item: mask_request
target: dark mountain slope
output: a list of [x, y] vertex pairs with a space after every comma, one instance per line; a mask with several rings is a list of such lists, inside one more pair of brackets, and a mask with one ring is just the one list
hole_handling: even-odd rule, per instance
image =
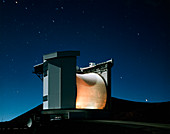
[[123, 120], [137, 121], [148, 122], [166, 123], [170, 123], [170, 102], [155, 103], [151, 103], [135, 102], [125, 100], [114, 98], [112, 98], [111, 101], [111, 110], [113, 114], [112, 115], [112, 119]]

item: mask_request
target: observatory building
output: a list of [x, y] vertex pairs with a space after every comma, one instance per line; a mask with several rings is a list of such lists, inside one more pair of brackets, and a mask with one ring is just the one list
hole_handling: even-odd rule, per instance
[[109, 111], [110, 107], [111, 91], [111, 68], [113, 65], [112, 59], [102, 63], [97, 64], [93, 63], [89, 63], [88, 67], [79, 68], [76, 64], [77, 57], [81, 53], [78, 51], [64, 51], [62, 52], [57, 52], [49, 54], [43, 56], [43, 63], [34, 66], [34, 72], [43, 82], [43, 109], [42, 114], [50, 116], [50, 119], [55, 119], [61, 116], [68, 119], [70, 118], [79, 117], [87, 118], [89, 114], [93, 116], [92, 113], [97, 110], [100, 111]]

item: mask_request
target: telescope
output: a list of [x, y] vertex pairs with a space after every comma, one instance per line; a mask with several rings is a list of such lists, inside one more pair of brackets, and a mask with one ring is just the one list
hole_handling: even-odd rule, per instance
[[76, 65], [77, 61], [77, 56], [80, 56], [80, 51], [61, 51], [53, 53], [47, 54], [43, 56], [43, 63], [34, 66], [34, 72], [43, 82], [43, 107], [42, 114], [47, 116], [52, 120], [63, 118], [66, 119], [70, 119], [75, 117], [87, 118], [88, 113], [91, 111], [101, 110], [105, 111], [109, 111], [110, 107], [111, 91], [111, 69], [113, 65], [113, 61], [112, 59], [105, 62], [100, 63], [96, 64], [92, 62], [90, 62], [88, 67], [80, 67], [80, 68]]

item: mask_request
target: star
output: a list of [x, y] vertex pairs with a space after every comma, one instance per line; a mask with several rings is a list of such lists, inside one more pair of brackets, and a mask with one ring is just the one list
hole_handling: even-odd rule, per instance
[[15, 1], [16, 4], [18, 4], [18, 1]]
[[122, 75], [120, 78], [121, 79], [123, 79]]

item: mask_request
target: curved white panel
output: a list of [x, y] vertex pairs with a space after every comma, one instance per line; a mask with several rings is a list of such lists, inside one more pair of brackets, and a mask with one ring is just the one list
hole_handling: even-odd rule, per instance
[[77, 91], [76, 106], [77, 109], [103, 109], [105, 107], [106, 103], [107, 95], [106, 86], [104, 80], [103, 81], [102, 77], [95, 73], [89, 73], [85, 74], [76, 74]]
[[33, 119], [29, 118], [27, 123], [27, 127], [29, 127], [29, 129], [32, 125], [32, 120]]

